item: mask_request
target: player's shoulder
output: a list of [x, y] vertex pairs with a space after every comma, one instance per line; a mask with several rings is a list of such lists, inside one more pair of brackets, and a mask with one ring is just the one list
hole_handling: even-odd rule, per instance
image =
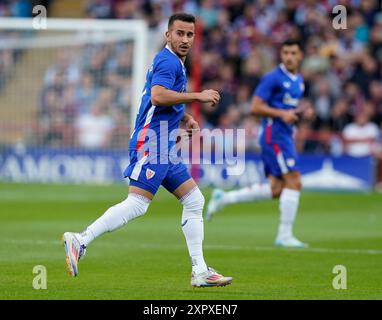
[[271, 77], [277, 77], [280, 73], [280, 68], [277, 66], [275, 67], [264, 74], [264, 76]]
[[300, 72], [298, 75], [300, 82], [304, 83], [304, 79], [302, 74]]
[[160, 65], [164, 67], [173, 68], [179, 68], [180, 64], [180, 59], [176, 56], [165, 47], [160, 51], [158, 52], [154, 58], [154, 66]]
[[303, 82], [304, 82], [304, 79], [302, 74], [300, 71], [296, 74], [297, 76], [298, 81]]
[[263, 81], [268, 81], [277, 82], [280, 78], [280, 72], [278, 67], [276, 67], [263, 74], [262, 78], [260, 79]]

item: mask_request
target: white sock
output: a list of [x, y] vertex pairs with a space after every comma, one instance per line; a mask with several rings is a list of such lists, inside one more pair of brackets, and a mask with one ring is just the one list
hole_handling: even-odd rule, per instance
[[129, 221], [145, 214], [151, 201], [147, 198], [143, 196], [134, 193], [130, 193], [127, 198], [123, 201], [109, 208], [105, 213], [89, 226], [87, 227], [85, 231], [80, 234], [81, 239], [80, 240], [81, 244], [86, 246], [92, 241], [99, 236], [106, 232], [110, 232], [115, 230], [123, 226]]
[[183, 205], [182, 222], [182, 229], [185, 236], [187, 245], [192, 263], [192, 271], [198, 274], [207, 271], [207, 266], [204, 260], [202, 245], [204, 237], [204, 228], [202, 215], [204, 203], [204, 198], [199, 188], [196, 187], [192, 190], [180, 200]]
[[222, 200], [225, 205], [234, 203], [254, 201], [270, 199], [272, 198], [272, 193], [271, 188], [269, 184], [253, 184], [252, 186], [243, 188], [242, 189], [226, 192], [225, 193]]
[[279, 202], [280, 216], [280, 221], [278, 230], [278, 234], [277, 239], [284, 239], [293, 236], [293, 225], [297, 212], [298, 207], [299, 205], [300, 191], [284, 188], [281, 194]]

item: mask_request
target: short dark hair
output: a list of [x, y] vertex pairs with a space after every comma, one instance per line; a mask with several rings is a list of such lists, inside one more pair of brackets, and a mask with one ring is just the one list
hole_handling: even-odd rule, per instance
[[170, 28], [174, 22], [174, 21], [178, 20], [186, 22], [193, 23], [195, 24], [195, 18], [193, 15], [185, 13], [175, 13], [169, 18], [168, 25], [168, 29], [170, 29]]
[[282, 43], [281, 47], [285, 46], [289, 46], [296, 45], [298, 46], [300, 50], [303, 50], [302, 43], [297, 39], [293, 39], [291, 38], [286, 40]]

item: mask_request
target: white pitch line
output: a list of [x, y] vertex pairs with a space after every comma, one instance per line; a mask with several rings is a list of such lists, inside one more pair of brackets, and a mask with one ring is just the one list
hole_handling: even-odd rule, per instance
[[[332, 248], [318, 248], [314, 247], [301, 249], [302, 248], [281, 248], [270, 246], [246, 246], [224, 245], [206, 245], [203, 247], [208, 249], [225, 250], [241, 250], [266, 251], [298, 252], [305, 253], [303, 252], [316, 253], [329, 253], [352, 254], [381, 255], [382, 255], [382, 250], [368, 249]], [[4, 242], [12, 244], [27, 245], [58, 245], [62, 243], [61, 241], [57, 240], [28, 240], [25, 239], [21, 240], [5, 240]], [[174, 249], [178, 249], [185, 248], [185, 245], [167, 245], [163, 246], [162, 244], [145, 244], [133, 245], [124, 243], [126, 244], [118, 244], [118, 247], [132, 247], [146, 249], [159, 248]], [[97, 243], [97, 246], [108, 247], [116, 247], [117, 245], [113, 242], [102, 242]]]
[[249, 250], [268, 251], [272, 251], [277, 250], [287, 252], [287, 251], [294, 252], [301, 252], [324, 253], [334, 253], [355, 254], [359, 254], [378, 255], [382, 254], [382, 250], [368, 249], [358, 249], [336, 248], [317, 248], [313, 247], [303, 248], [282, 248], [267, 246], [256, 246], [252, 247], [246, 246], [248, 247], [238, 246], [230, 246], [212, 245], [210, 246], [205, 246], [214, 249], [220, 249], [237, 250], [242, 249]]

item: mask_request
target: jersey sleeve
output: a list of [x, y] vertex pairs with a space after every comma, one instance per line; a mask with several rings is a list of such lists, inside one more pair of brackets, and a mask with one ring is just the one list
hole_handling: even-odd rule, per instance
[[153, 75], [151, 85], [152, 88], [155, 85], [159, 85], [171, 90], [172, 90], [176, 80], [178, 67], [176, 63], [170, 59], [162, 59], [155, 63], [154, 62]]
[[268, 101], [271, 97], [273, 92], [277, 85], [277, 81], [276, 77], [271, 74], [266, 74], [261, 80], [259, 84], [255, 90], [253, 95], [256, 96], [260, 97], [263, 101], [268, 102]]

